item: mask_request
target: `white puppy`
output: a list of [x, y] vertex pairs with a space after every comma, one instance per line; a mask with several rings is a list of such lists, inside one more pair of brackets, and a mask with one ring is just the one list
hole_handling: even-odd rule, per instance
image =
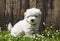
[[34, 33], [38, 33], [39, 25], [41, 18], [42, 14], [40, 10], [41, 9], [34, 8], [30, 8], [32, 9], [27, 9], [25, 13], [24, 14], [24, 19], [18, 22], [12, 27], [10, 23], [9, 22], [8, 29], [10, 32], [11, 30], [11, 35], [14, 36], [16, 36], [24, 34], [28, 36], [28, 35], [32, 35]]

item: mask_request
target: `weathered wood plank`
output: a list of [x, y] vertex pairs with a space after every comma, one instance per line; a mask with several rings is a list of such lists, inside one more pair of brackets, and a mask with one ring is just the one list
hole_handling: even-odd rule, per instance
[[21, 10], [21, 19], [25, 18], [24, 17], [24, 13], [26, 9], [26, 1], [24, 0], [22, 0], [21, 7], [22, 5]]
[[[24, 17], [24, 13], [26, 9], [34, 7], [41, 9], [43, 15], [42, 16], [42, 23], [45, 22], [47, 27], [53, 26], [54, 28], [59, 29], [60, 27], [60, 0], [0, 0], [0, 26], [5, 27], [7, 27], [5, 25], [9, 22], [13, 23], [14, 24], [21, 19], [25, 18]], [[43, 23], [42, 26], [43, 28]], [[2, 4], [2, 5], [1, 6], [1, 4]], [[3, 17], [4, 17], [4, 18], [3, 19]]]
[[13, 18], [14, 16], [13, 20], [14, 18], [14, 23], [16, 23], [20, 18], [20, 8], [21, 10], [20, 5], [20, 0], [13, 0]]
[[53, 15], [54, 19], [54, 28], [56, 29], [60, 29], [60, 0], [55, 0], [54, 3], [54, 17]]
[[6, 26], [10, 21], [12, 24], [13, 20], [13, 13], [12, 15], [13, 12], [12, 5], [13, 7], [12, 0], [6, 0], [6, 4], [5, 2], [6, 6], [5, 11], [5, 22]]
[[30, 8], [35, 7], [36, 7], [36, 1], [38, 0], [29, 0], [29, 6]]
[[44, 21], [43, 14], [43, 0], [37, 0], [36, 3], [36, 7], [40, 9], [42, 13], [42, 19], [41, 20], [39, 29], [41, 30], [44, 29], [43, 24], [43, 19]]
[[5, 20], [4, 22], [5, 15], [4, 17], [5, 9], [5, 0], [0, 0], [0, 27], [2, 27], [2, 29], [5, 29], [5, 22], [4, 24]]

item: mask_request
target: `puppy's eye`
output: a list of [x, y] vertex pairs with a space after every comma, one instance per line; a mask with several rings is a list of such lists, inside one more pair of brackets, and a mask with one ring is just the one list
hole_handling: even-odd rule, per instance
[[39, 16], [34, 16], [37, 17]]

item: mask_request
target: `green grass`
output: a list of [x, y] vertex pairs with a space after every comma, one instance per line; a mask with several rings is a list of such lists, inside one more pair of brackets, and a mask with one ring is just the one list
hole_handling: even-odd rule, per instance
[[60, 32], [58, 30], [54, 30], [48, 29], [50, 30], [45, 30], [40, 32], [40, 33], [35, 35], [35, 34], [31, 37], [18, 36], [16, 37], [11, 36], [8, 31], [1, 31], [0, 34], [0, 41], [60, 41]]

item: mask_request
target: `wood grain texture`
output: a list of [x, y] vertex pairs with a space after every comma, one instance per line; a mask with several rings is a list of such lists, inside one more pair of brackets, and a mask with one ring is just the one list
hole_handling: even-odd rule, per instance
[[10, 21], [14, 26], [15, 23], [24, 18], [24, 13], [26, 10], [26, 9], [34, 7], [41, 9], [42, 13], [42, 18], [40, 28], [45, 29], [43, 23], [43, 21], [46, 25], [46, 29], [47, 27], [51, 28], [49, 27], [53, 26], [53, 28], [60, 29], [60, 0], [0, 0], [0, 26], [4, 29], [8, 26], [6, 26]]

